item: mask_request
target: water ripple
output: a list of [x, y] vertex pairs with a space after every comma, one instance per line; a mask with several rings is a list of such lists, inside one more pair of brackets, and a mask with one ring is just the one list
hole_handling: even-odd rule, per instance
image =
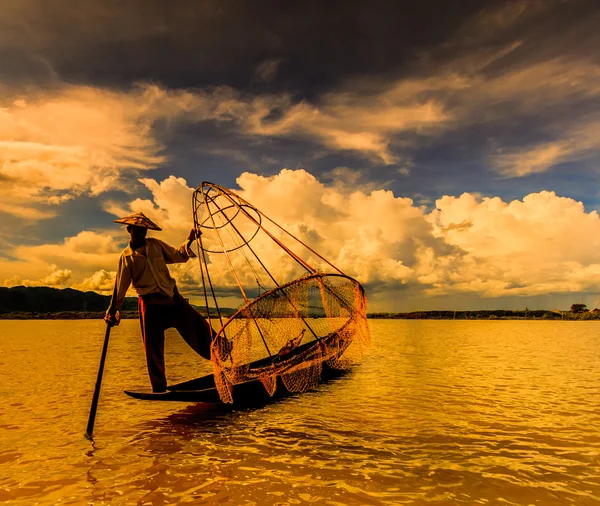
[[[4, 322], [0, 323], [0, 349], [4, 361], [0, 374], [0, 465], [0, 501], [15, 504], [325, 504], [329, 505], [402, 504], [600, 505], [600, 343], [597, 322], [496, 322], [372, 321], [373, 350], [358, 367], [308, 393], [248, 408], [134, 401], [121, 394], [124, 388], [147, 383], [137, 322], [125, 321], [112, 337], [93, 445], [83, 437], [103, 334], [100, 322]], [[189, 355], [185, 344], [173, 334], [168, 334], [167, 365], [171, 383], [210, 371], [210, 365]]]

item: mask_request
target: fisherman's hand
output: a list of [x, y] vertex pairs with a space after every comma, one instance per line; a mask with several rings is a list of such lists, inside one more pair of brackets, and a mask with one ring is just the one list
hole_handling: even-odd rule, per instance
[[194, 240], [202, 234], [202, 232], [201, 231], [194, 228], [192, 228], [189, 233], [189, 234], [187, 238], [188, 242], [190, 242]]
[[118, 326], [120, 322], [120, 312], [117, 311], [114, 315], [107, 313], [104, 318], [105, 322], [110, 326]]

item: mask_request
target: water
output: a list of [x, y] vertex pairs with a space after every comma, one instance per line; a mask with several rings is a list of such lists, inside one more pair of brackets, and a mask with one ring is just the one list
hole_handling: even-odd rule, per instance
[[[137, 321], [125, 321], [112, 333], [93, 443], [83, 438], [104, 334], [102, 321], [0, 321], [0, 502], [15, 504], [280, 504], [359, 505], [382, 504], [437, 504], [600, 505], [600, 323], [594, 322], [476, 321], [413, 321], [371, 320], [373, 349], [358, 367], [317, 390], [251, 409], [137, 401], [124, 396], [122, 389], [147, 385], [142, 346]], [[210, 365], [188, 353], [185, 343], [174, 333], [167, 337], [167, 371], [170, 383], [210, 372]]]

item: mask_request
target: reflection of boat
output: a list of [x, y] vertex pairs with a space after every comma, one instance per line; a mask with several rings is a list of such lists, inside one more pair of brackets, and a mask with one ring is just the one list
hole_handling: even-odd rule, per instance
[[[220, 321], [220, 329], [212, 343], [211, 352], [214, 373], [169, 387], [166, 393], [125, 392], [130, 396], [141, 399], [233, 403], [250, 397], [273, 396], [276, 391], [301, 392], [311, 389], [330, 371], [346, 369], [362, 357], [363, 350], [370, 340], [366, 317], [366, 297], [363, 287], [289, 232], [278, 225], [242, 198], [226, 189], [211, 183], [203, 183], [193, 194], [194, 226], [203, 233], [197, 239], [206, 313], [211, 297]], [[223, 277], [227, 269], [231, 280], [235, 281], [245, 302], [238, 311], [225, 322], [222, 317], [211, 275], [213, 268]], [[252, 300], [247, 297], [249, 279], [256, 280], [260, 295]], [[294, 240], [295, 249], [303, 249], [310, 263], [281, 241], [283, 237]], [[312, 266], [317, 261], [320, 268], [329, 266], [338, 272], [326, 274]], [[263, 254], [261, 258], [250, 244], [251, 240]], [[219, 267], [217, 253], [222, 253], [225, 260]]]

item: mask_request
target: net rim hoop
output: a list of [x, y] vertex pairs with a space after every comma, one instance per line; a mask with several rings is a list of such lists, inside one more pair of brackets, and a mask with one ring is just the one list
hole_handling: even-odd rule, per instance
[[302, 281], [319, 278], [334, 277], [347, 279], [360, 288], [362, 295], [366, 294], [364, 288], [356, 279], [346, 275], [337, 273], [328, 273], [318, 272], [316, 273], [311, 273], [278, 286], [261, 294], [260, 296], [250, 301], [249, 301], [236, 311], [225, 323], [218, 332], [214, 339], [216, 339], [223, 335], [226, 328], [237, 316], [259, 301], [276, 292]]
[[[193, 191], [193, 208], [194, 220], [198, 227], [204, 229], [217, 231], [233, 223], [234, 219], [242, 212], [242, 208], [246, 208], [247, 213], [253, 212], [255, 214], [254, 218], [257, 222], [257, 226], [250, 238], [244, 240], [244, 242], [236, 247], [224, 250], [214, 250], [204, 247], [202, 248], [205, 252], [217, 254], [222, 254], [235, 251], [249, 244], [256, 236], [262, 227], [262, 217], [258, 209], [233, 193], [239, 202], [231, 203], [223, 208], [219, 208], [220, 213], [227, 218], [227, 221], [216, 227], [204, 224], [214, 215], [210, 212], [209, 208], [202, 199], [198, 198], [199, 195], [203, 195], [205, 191], [202, 186]], [[200, 223], [197, 218], [197, 212], [205, 205], [208, 216]], [[206, 192], [207, 196], [211, 190], [215, 190], [217, 194], [215, 198], [226, 194], [218, 187], [210, 186]], [[223, 211], [234, 208], [236, 213], [231, 217], [228, 217]]]

